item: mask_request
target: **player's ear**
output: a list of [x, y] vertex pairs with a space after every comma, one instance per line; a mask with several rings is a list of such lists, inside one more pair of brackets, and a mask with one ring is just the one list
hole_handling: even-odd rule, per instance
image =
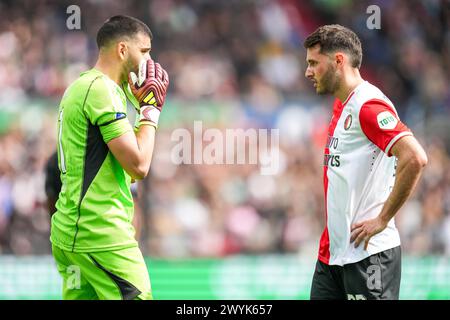
[[127, 58], [128, 52], [128, 47], [126, 43], [122, 41], [121, 41], [117, 43], [116, 47], [117, 53], [121, 60], [125, 60]]
[[335, 55], [335, 62], [338, 67], [341, 66], [343, 66], [345, 59], [344, 53], [340, 52], [336, 52]]

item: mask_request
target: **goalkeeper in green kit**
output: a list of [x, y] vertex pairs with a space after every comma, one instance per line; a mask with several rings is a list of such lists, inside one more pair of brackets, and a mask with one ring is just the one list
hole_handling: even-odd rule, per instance
[[[133, 180], [143, 179], [148, 173], [154, 146], [155, 133], [169, 83], [167, 72], [150, 58], [152, 34], [148, 26], [135, 18], [124, 16], [116, 16], [107, 20], [98, 31], [97, 38], [99, 57], [94, 68], [81, 74], [67, 89], [60, 104], [58, 127], [58, 160], [61, 173], [62, 188], [56, 206], [56, 213], [52, 216], [51, 233], [52, 251], [59, 272], [63, 279], [63, 299], [152, 299], [150, 280], [145, 262], [134, 236], [133, 219], [133, 200], [130, 187]], [[127, 98], [133, 103], [137, 112], [136, 123], [134, 131], [127, 118]]]

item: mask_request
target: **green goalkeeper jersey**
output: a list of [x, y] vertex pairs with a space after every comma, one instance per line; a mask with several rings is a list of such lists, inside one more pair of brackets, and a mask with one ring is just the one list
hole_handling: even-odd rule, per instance
[[133, 201], [130, 189], [131, 178], [110, 151], [107, 145], [109, 141], [133, 130], [127, 118], [126, 97], [123, 90], [111, 79], [95, 68], [81, 74], [79, 78], [68, 87], [60, 103], [58, 127], [58, 157], [61, 174], [62, 188], [56, 206], [56, 213], [52, 216], [51, 242], [62, 249], [74, 252], [90, 252], [114, 250], [137, 246], [132, 225], [133, 213]]

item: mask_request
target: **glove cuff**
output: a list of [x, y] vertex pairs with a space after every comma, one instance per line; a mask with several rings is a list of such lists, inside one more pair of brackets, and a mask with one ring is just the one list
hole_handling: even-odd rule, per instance
[[152, 125], [156, 128], [158, 127], [158, 123], [160, 114], [160, 110], [158, 110], [155, 106], [149, 105], [143, 105], [140, 110], [139, 119], [139, 126], [142, 125]]

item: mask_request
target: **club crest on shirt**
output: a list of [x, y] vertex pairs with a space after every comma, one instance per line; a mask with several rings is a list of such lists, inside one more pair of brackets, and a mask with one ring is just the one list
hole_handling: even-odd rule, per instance
[[351, 127], [352, 121], [352, 116], [350, 113], [346, 118], [344, 122], [344, 129], [347, 130]]
[[383, 111], [377, 115], [377, 122], [380, 128], [384, 130], [388, 130], [393, 129], [397, 126], [398, 121], [397, 119], [391, 112], [387, 111]]

